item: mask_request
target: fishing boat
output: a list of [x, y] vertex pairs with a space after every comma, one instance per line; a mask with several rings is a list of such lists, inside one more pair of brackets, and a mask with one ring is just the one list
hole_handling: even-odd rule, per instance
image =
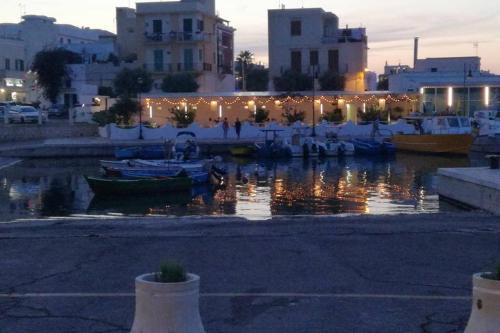
[[175, 173], [183, 169], [189, 172], [204, 171], [209, 170], [214, 160], [208, 160], [197, 162], [191, 162], [191, 163], [174, 160], [160, 160], [156, 161], [148, 160], [135, 160], [113, 161], [102, 161], [100, 161], [101, 167], [108, 173], [118, 173], [124, 170], [145, 171], [153, 170], [162, 173], [166, 173], [170, 172]]
[[319, 142], [319, 152], [320, 156], [328, 157], [347, 156], [351, 156], [355, 154], [355, 147], [352, 143], [344, 141], [339, 141], [336, 136], [337, 135], [327, 134], [324, 142]]
[[350, 142], [354, 145], [356, 154], [367, 155], [387, 155], [394, 154], [396, 151], [395, 145], [391, 142], [386, 139], [378, 140], [374, 138], [366, 139], [361, 139], [352, 139]]
[[416, 130], [416, 134], [397, 134], [393, 136], [392, 140], [397, 149], [403, 151], [438, 154], [454, 154], [467, 155], [469, 152], [474, 140], [472, 134], [472, 127], [469, 119], [465, 117], [461, 117], [453, 115], [447, 115], [445, 116], [417, 116], [406, 118], [407, 122], [414, 125]]
[[121, 160], [126, 159], [149, 159], [153, 160], [158, 159], [165, 159], [165, 147], [162, 145], [152, 145], [150, 146], [144, 146], [123, 148], [115, 149], [114, 155], [116, 156], [114, 157]]
[[315, 157], [319, 156], [319, 150], [320, 150], [318, 142], [314, 138], [307, 135], [308, 127], [304, 127], [294, 127], [293, 132], [290, 139], [286, 140], [284, 144], [290, 155], [295, 158], [302, 158]]
[[196, 141], [196, 137], [195, 133], [187, 131], [180, 131], [177, 135], [174, 143], [172, 149], [172, 153], [174, 158], [178, 160], [182, 160], [186, 161], [196, 159], [198, 159], [200, 155], [200, 149]]
[[286, 158], [290, 157], [290, 152], [289, 147], [286, 146], [284, 140], [278, 135], [284, 130], [272, 129], [266, 129], [261, 131], [265, 134], [265, 142], [262, 144], [255, 144], [257, 151], [257, 155], [259, 158], [272, 159], [279, 159]]
[[97, 195], [120, 195], [153, 194], [167, 193], [172, 192], [189, 190], [192, 185], [192, 180], [188, 176], [184, 175], [183, 176], [159, 178], [140, 178], [136, 179], [114, 178], [90, 177], [85, 177], [86, 180], [93, 192]]

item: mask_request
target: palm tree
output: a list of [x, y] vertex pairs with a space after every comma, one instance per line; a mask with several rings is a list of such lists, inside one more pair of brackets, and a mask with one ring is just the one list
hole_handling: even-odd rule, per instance
[[238, 56], [237, 59], [241, 64], [241, 74], [243, 81], [243, 91], [246, 91], [246, 77], [247, 67], [248, 65], [253, 63], [254, 55], [253, 53], [248, 50], [244, 50], [246, 51], [241, 51]]

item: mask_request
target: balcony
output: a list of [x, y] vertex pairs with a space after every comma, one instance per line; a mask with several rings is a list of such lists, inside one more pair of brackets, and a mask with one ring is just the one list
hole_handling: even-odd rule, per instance
[[146, 69], [154, 73], [171, 74], [175, 73], [190, 72], [212, 72], [212, 64], [208, 63], [148, 63], [144, 65], [145, 69]]
[[173, 31], [169, 33], [145, 33], [145, 38], [146, 42], [161, 43], [167, 43], [188, 42], [199, 42], [210, 41], [210, 34], [204, 33], [180, 32]]

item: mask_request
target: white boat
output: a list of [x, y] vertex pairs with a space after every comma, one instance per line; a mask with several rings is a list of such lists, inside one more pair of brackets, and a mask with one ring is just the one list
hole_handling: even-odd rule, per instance
[[292, 157], [296, 158], [301, 157], [299, 158], [315, 157], [319, 156], [319, 145], [317, 141], [313, 137], [307, 136], [308, 127], [294, 127], [292, 135], [290, 139], [285, 140], [284, 146], [288, 149]]
[[178, 160], [187, 160], [198, 159], [200, 155], [200, 149], [196, 141], [196, 137], [195, 133], [187, 131], [182, 131], [177, 134], [172, 150], [173, 157]]
[[339, 141], [336, 136], [337, 135], [331, 134], [327, 134], [324, 142], [318, 142], [319, 150], [321, 156], [329, 157], [344, 156], [351, 156], [355, 154], [355, 146], [351, 143], [343, 141]]
[[474, 120], [478, 127], [479, 131], [479, 136], [491, 136], [500, 135], [500, 112], [495, 110], [481, 110], [483, 111], [478, 111], [474, 113]]

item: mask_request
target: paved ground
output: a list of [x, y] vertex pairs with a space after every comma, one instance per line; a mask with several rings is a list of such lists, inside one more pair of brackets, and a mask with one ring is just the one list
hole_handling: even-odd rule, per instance
[[458, 215], [422, 215], [385, 217], [307, 218], [279, 218], [265, 222], [248, 222], [231, 218], [216, 218], [81, 220], [60, 219], [43, 222], [26, 222], [0, 225], [0, 331], [4, 333], [105, 332], [128, 332], [134, 312], [133, 280], [136, 275], [154, 270], [163, 260], [172, 259], [185, 263], [189, 270], [202, 276], [201, 314], [208, 333], [234, 333], [399, 332], [462, 332], [469, 315], [472, 273], [486, 270], [500, 259], [500, 218], [487, 215], [462, 214]]

